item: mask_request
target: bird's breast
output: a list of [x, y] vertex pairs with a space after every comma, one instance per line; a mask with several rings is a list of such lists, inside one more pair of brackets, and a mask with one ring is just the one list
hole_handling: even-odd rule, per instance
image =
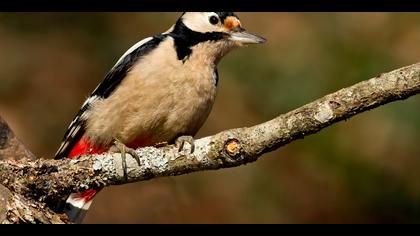
[[208, 116], [215, 99], [216, 93], [215, 79], [216, 75], [214, 66], [210, 64], [183, 62], [177, 59], [176, 51], [173, 46], [173, 40], [168, 37], [159, 47], [140, 60], [133, 67], [112, 95], [105, 99], [97, 101], [92, 107], [90, 116], [87, 122], [87, 133], [91, 139], [101, 143], [111, 143], [115, 138], [127, 144], [139, 140], [148, 140], [152, 143], [170, 141], [180, 135], [194, 135], [202, 125]]

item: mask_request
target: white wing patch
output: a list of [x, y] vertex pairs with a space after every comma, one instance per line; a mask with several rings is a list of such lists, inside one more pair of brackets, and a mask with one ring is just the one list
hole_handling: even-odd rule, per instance
[[68, 147], [69, 143], [68, 141], [65, 141], [64, 143], [63, 141], [60, 147], [58, 152], [57, 150], [56, 156], [57, 155], [62, 151], [60, 150], [64, 150]]
[[135, 44], [124, 53], [117, 62], [114, 66], [114, 67], [120, 63], [124, 58], [136, 49], [140, 47], [144, 44], [154, 38], [152, 37], [148, 37], [140, 41]]
[[73, 126], [72, 131], [70, 134], [70, 135], [73, 139], [80, 130], [81, 128], [81, 126], [76, 126], [78, 127], [74, 127]]
[[93, 96], [92, 96], [87, 99], [85, 99], [87, 100], [83, 103], [82, 108], [93, 103], [97, 98], [97, 96], [95, 95]]
[[82, 129], [85, 122], [88, 116], [89, 112], [89, 108], [97, 99], [98, 101], [98, 96], [94, 95], [94, 96], [89, 97], [83, 104], [79, 112], [79, 113], [73, 120], [70, 124], [68, 128], [65, 136], [60, 146], [60, 147], [55, 155], [56, 157], [60, 156], [64, 151], [65, 153], [72, 139], [73, 141]]

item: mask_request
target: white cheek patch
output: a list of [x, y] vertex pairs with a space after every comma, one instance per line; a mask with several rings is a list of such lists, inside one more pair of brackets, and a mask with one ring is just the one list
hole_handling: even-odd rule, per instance
[[209, 21], [210, 16], [214, 15], [214, 13], [208, 12], [186, 12], [182, 18], [182, 22], [190, 29], [196, 32], [206, 33], [207, 32], [222, 32], [223, 30], [220, 26], [216, 25], [212, 25]]

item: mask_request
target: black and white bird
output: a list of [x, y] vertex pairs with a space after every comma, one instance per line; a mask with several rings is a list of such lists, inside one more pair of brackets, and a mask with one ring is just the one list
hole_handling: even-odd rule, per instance
[[[181, 143], [185, 141], [193, 142], [192, 138], [204, 123], [210, 112], [216, 96], [218, 81], [217, 65], [221, 58], [233, 49], [248, 44], [258, 44], [266, 41], [262, 37], [246, 32], [235, 14], [231, 12], [185, 12], [169, 30], [164, 33], [143, 39], [130, 48], [116, 63], [82, 106], [68, 128], [61, 145], [56, 154], [55, 158], [76, 158], [82, 155], [106, 152], [116, 143], [125, 146], [128, 151], [137, 148], [165, 142], [170, 143]], [[95, 189], [79, 193], [70, 194], [64, 210], [74, 222], [81, 222], [94, 196], [99, 190]]]

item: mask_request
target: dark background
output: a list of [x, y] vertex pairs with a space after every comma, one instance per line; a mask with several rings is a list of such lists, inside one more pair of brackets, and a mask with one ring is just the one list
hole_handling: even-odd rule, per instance
[[[235, 168], [197, 173], [107, 188], [98, 195], [84, 223], [420, 223], [420, 145], [420, 95], [404, 101], [386, 105], [330, 127], [317, 134], [295, 142], [265, 156], [255, 163]], [[197, 137], [213, 134], [224, 129], [253, 125], [265, 121], [329, 93], [388, 71], [420, 61], [420, 13], [238, 13], [244, 27], [267, 38], [266, 45], [255, 45], [234, 51], [221, 61], [219, 68], [220, 78], [218, 96], [213, 111]], [[0, 112], [23, 142], [39, 157], [51, 158], [58, 147], [65, 130], [82, 103], [123, 53], [136, 42], [144, 38], [167, 30], [181, 13], [0, 13]]]

